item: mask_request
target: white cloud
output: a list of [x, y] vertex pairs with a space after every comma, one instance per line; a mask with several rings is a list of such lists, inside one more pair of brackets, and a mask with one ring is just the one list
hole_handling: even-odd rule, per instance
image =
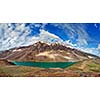
[[30, 39], [30, 36], [27, 43], [30, 44], [40, 41], [42, 41], [48, 43], [52, 43], [56, 42], [63, 43], [64, 41], [57, 36], [47, 31], [43, 30], [41, 30], [39, 35], [31, 37]]
[[63, 44], [71, 46], [72, 47], [77, 47], [77, 44], [73, 44], [70, 40], [68, 40], [63, 42], [65, 43]]
[[64, 41], [57, 36], [51, 33], [49, 33], [49, 32], [42, 29], [41, 30], [39, 35], [35, 36], [27, 36], [29, 35], [31, 31], [30, 28], [25, 26], [25, 24], [15, 24], [15, 28], [12, 24], [0, 24], [0, 44], [1, 48], [0, 46], [0, 51], [5, 50], [16, 47], [24, 46], [33, 44], [34, 43], [39, 41], [43, 41], [49, 43], [58, 42], [62, 43]]
[[[44, 30], [44, 28], [46, 24], [46, 23], [41, 26], [42, 25], [38, 24], [34, 27], [40, 27], [41, 31], [39, 32], [41, 33], [36, 36], [28, 36], [30, 33], [31, 32], [30, 27], [26, 27], [25, 24], [21, 23], [23, 24], [14, 24], [16, 25], [8, 24], [0, 24], [0, 51], [2, 50], [6, 50], [11, 48], [23, 46], [30, 45], [39, 41], [43, 41], [49, 43], [51, 43], [58, 42], [62, 44], [71, 46], [86, 52], [94, 54], [100, 55], [100, 45], [99, 43], [98, 48], [89, 48], [83, 47], [88, 45], [88, 39], [90, 39], [87, 32], [84, 29], [84, 25], [83, 27], [80, 23], [80, 25], [76, 27], [71, 24], [52, 24], [60, 28], [64, 27], [62, 28], [69, 31], [67, 32], [66, 30], [66, 34], [70, 36], [70, 40], [63, 41], [61, 38], [55, 35], [54, 34]], [[72, 38], [73, 40], [76, 34], [78, 35], [77, 42], [77, 44], [73, 44], [71, 40]]]
[[98, 44], [98, 49], [100, 49], [100, 44]]
[[[72, 39], [76, 40], [77, 44], [77, 45], [81, 47], [82, 46], [87, 46], [88, 44], [89, 39], [90, 41], [90, 37], [89, 37], [87, 32], [85, 30], [85, 26], [82, 24], [74, 24], [76, 25], [69, 23], [71, 24], [66, 23], [68, 24], [65, 23], [61, 23], [63, 24], [51, 24], [61, 29], [64, 29], [67, 35], [69, 36], [70, 40], [74, 40]], [[75, 38], [77, 35], [77, 39]]]
[[0, 50], [6, 50], [10, 48], [17, 47], [21, 45], [25, 44], [27, 35], [31, 32], [30, 31], [29, 27], [25, 27], [25, 24], [15, 24], [15, 29], [14, 26], [11, 24], [0, 24], [0, 47], [1, 45]]
[[86, 47], [88, 48], [80, 47], [75, 48], [78, 49], [84, 52], [92, 54], [99, 56], [100, 56], [100, 51], [98, 51], [98, 48], [90, 48]]
[[[41, 29], [46, 25], [44, 23], [42, 28], [40, 28], [40, 34], [39, 34], [36, 36], [27, 36], [29, 35], [31, 31], [29, 27], [25, 27], [25, 24], [15, 24], [15, 28], [12, 24], [0, 24], [0, 46], [1, 46], [0, 50], [5, 50], [16, 47], [25, 46], [30, 45], [39, 41], [42, 41], [47, 43], [51, 43], [58, 42], [62, 44], [74, 46], [71, 42], [72, 41], [67, 40], [69, 41], [64, 41], [56, 35], [53, 34], [49, 32], [44, 30], [45, 29]], [[39, 27], [39, 25], [36, 26]]]
[[100, 44], [98, 44], [98, 48], [97, 49], [99, 53], [100, 56]]
[[94, 24], [95, 28], [98, 28], [97, 24]]

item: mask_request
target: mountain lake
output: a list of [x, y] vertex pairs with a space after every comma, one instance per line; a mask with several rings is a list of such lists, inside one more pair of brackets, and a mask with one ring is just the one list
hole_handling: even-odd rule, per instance
[[27, 66], [34, 67], [47, 68], [65, 68], [70, 66], [76, 63], [77, 62], [24, 62], [12, 61], [12, 63], [18, 66]]

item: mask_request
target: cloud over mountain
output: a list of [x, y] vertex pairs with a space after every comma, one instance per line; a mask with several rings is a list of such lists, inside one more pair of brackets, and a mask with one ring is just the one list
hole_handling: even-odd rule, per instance
[[15, 24], [15, 26], [14, 26], [10, 24], [1, 24], [0, 27], [0, 48], [1, 46], [0, 50], [2, 50], [0, 51], [5, 50], [16, 47], [29, 45], [39, 41], [43, 41], [49, 43], [58, 42], [62, 42], [64, 41], [57, 36], [51, 33], [49, 33], [49, 32], [42, 29], [41, 31], [40, 29], [40, 34], [32, 36], [29, 36], [29, 35], [31, 31], [29, 27], [27, 26], [26, 28], [25, 24]]
[[[48, 23], [29, 23], [31, 24], [23, 23], [9, 23], [5, 24], [0, 24], [0, 51], [9, 49], [11, 48], [23, 46], [30, 45], [39, 41], [43, 41], [49, 43], [58, 42], [66, 45], [67, 44], [68, 44], [78, 49], [82, 50], [86, 52], [92, 53], [98, 55], [100, 55], [100, 43], [97, 39], [99, 38], [92, 34], [92, 35], [87, 31], [87, 25], [83, 24], [75, 24], [57, 23], [49, 23], [49, 28], [50, 29], [48, 30], [46, 26], [48, 25]], [[93, 36], [95, 36], [97, 42], [98, 43], [94, 42], [94, 38]], [[95, 29], [94, 29], [95, 31], [98, 25], [94, 24]], [[53, 29], [51, 26], [55, 27], [58, 30]], [[50, 32], [49, 30], [54, 30], [56, 32]], [[93, 43], [94, 46], [91, 47], [92, 43]], [[59, 30], [61, 30], [63, 31], [63, 33], [60, 31], [60, 33]], [[56, 34], [54, 34], [57, 33], [58, 31], [58, 35]], [[65, 36], [67, 37], [65, 40]], [[59, 37], [62, 36], [63, 38]], [[90, 29], [89, 27], [88, 29]], [[91, 44], [91, 40], [92, 42]]]

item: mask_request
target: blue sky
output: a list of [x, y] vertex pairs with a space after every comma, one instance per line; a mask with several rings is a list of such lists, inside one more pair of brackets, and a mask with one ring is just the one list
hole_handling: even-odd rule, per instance
[[[90, 23], [92, 24], [70, 24], [72, 25], [71, 28], [75, 30], [77, 30], [79, 31], [80, 29], [79, 27], [78, 30], [77, 27], [81, 26], [80, 27], [85, 31], [83, 32], [82, 33], [84, 36], [84, 32], [86, 32], [86, 34], [90, 37], [85, 37], [87, 38], [84, 37], [85, 38], [88, 43], [88, 45], [86, 46], [91, 47], [97, 47], [100, 42], [100, 24], [94, 24]], [[66, 34], [70, 34], [70, 31], [72, 30], [68, 30], [67, 26], [65, 29], [56, 27], [52, 25], [48, 24], [50, 25], [47, 25], [47, 27], [45, 29], [50, 32], [55, 34], [56, 35], [57, 35], [64, 40], [66, 40], [70, 39], [73, 43], [77, 43], [77, 41], [76, 41], [78, 37], [77, 31], [76, 33], [74, 32], [72, 32], [76, 34], [73, 34], [75, 38], [74, 39], [70, 38], [71, 37]], [[73, 28], [76, 27], [76, 28], [76, 29]], [[83, 35], [82, 37], [80, 38], [83, 38]], [[63, 23], [62, 26], [63, 28]], [[79, 33], [80, 35], [80, 32]]]
[[30, 45], [40, 40], [46, 42], [52, 43], [53, 42], [58, 42], [65, 43], [66, 45], [68, 44], [74, 47], [75, 48], [82, 50], [82, 51], [91, 53], [96, 55], [100, 55], [100, 24], [98, 23], [8, 23], [6, 24], [0, 24], [0, 46], [1, 46], [0, 50], [6, 50], [14, 47], [18, 47], [28, 45]]
[[[80, 27], [85, 31], [83, 32], [82, 33], [83, 36], [80, 38], [85, 38], [88, 43], [88, 46], [91, 47], [97, 47], [100, 42], [100, 24], [96, 24], [92, 23], [88, 24], [90, 23], [78, 24], [79, 23], [75, 24], [67, 24], [70, 25], [65, 27], [64, 28], [65, 23], [63, 24], [64, 23], [60, 23], [60, 25], [57, 23], [55, 23], [51, 24], [50, 23], [46, 24], [43, 28], [45, 30], [58, 36], [63, 40], [65, 41], [70, 39], [72, 42], [73, 43], [77, 43], [77, 40], [80, 33], [79, 31], [81, 30]], [[42, 25], [42, 24], [41, 22], [39, 27], [35, 27], [35, 26], [31, 24], [28, 26], [30, 26], [32, 31], [30, 35], [30, 36], [35, 35], [40, 33], [39, 31]], [[83, 37], [85, 33], [86, 34], [90, 37]], [[74, 38], [71, 38], [70, 35], [73, 35]], [[70, 28], [70, 31], [69, 28], [67, 27], [71, 27]], [[71, 30], [72, 28], [74, 31]]]

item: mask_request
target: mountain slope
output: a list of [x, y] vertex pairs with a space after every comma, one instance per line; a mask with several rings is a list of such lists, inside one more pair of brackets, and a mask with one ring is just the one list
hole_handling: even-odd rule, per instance
[[57, 43], [48, 44], [43, 42], [38, 42], [36, 43], [35, 43], [32, 45], [24, 47], [16, 48], [11, 49], [3, 52], [1, 53], [0, 54], [0, 58], [3, 59], [11, 60], [22, 61], [42, 61], [46, 62], [44, 61], [57, 62], [73, 61], [77, 62], [75, 61], [82, 61], [82, 60], [95, 58], [98, 57], [91, 54], [85, 53], [76, 49], [72, 48], [68, 46], [67, 46]]

